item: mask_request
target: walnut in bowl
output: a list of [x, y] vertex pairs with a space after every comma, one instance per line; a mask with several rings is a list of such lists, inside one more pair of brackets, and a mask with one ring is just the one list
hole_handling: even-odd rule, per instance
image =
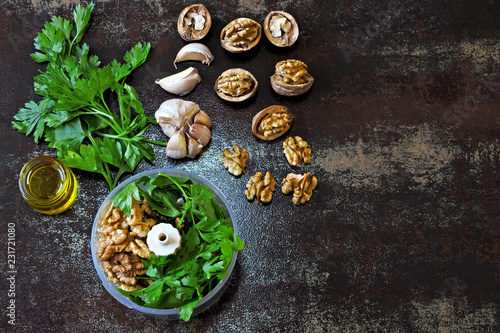
[[299, 30], [298, 25], [296, 21], [293, 16], [285, 12], [281, 11], [271, 11], [267, 16], [264, 22], [264, 32], [269, 41], [276, 46], [281, 47], [286, 47], [290, 46], [294, 44], [298, 38], [299, 34]]
[[253, 20], [248, 18], [239, 18], [232, 21], [224, 27], [221, 33], [220, 39], [222, 47], [228, 51], [234, 53], [239, 53], [247, 51], [256, 46], [259, 42], [261, 38], [262, 29], [260, 24]]
[[178, 31], [180, 35], [184, 40], [189, 42], [199, 40], [206, 36], [211, 27], [212, 22], [210, 13], [207, 9], [203, 4], [195, 4], [185, 8], [179, 16], [177, 26]]
[[225, 71], [218, 77], [215, 83], [215, 90], [218, 96], [225, 100], [232, 102], [240, 102], [248, 99], [255, 95], [258, 87], [258, 83], [254, 76], [249, 72], [240, 68], [233, 68]]
[[299, 60], [292, 59], [290, 60], [285, 60], [277, 63], [275, 67], [275, 74], [271, 76], [271, 86], [278, 94], [286, 96], [297, 96], [306, 93], [310, 88], [315, 80], [308, 72], [308, 68], [306, 64]]

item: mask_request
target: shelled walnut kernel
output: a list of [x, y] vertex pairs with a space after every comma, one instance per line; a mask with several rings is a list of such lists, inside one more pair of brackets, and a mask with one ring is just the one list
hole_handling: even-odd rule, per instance
[[249, 155], [246, 149], [242, 148], [236, 144], [232, 146], [234, 152], [232, 152], [227, 149], [223, 151], [222, 161], [225, 167], [229, 172], [235, 176], [239, 176], [246, 171], [245, 170], [246, 164], [249, 158]]
[[294, 137], [290, 137], [286, 139], [283, 143], [284, 153], [289, 163], [293, 166], [300, 166], [302, 162], [309, 163], [311, 158], [311, 151], [306, 141], [304, 141], [299, 135]]
[[146, 286], [139, 283], [135, 277], [136, 276], [145, 274], [144, 266], [142, 266], [141, 258], [147, 259], [151, 254], [143, 239], [147, 234], [152, 226], [156, 224], [157, 214], [151, 207], [149, 203], [146, 199], [139, 201], [133, 199], [131, 213], [128, 217], [118, 208], [111, 205], [105, 216], [101, 222], [100, 228], [97, 230], [100, 235], [99, 242], [99, 246], [97, 251], [98, 257], [102, 262], [109, 280], [117, 284], [121, 289], [130, 291], [140, 289]]
[[310, 173], [304, 174], [304, 175], [289, 173], [286, 178], [282, 182], [282, 191], [285, 195], [293, 191], [293, 198], [292, 200], [295, 205], [303, 204], [310, 200], [312, 195], [312, 191], [316, 188], [317, 184], [317, 178], [314, 176], [311, 177]]
[[273, 193], [275, 189], [276, 185], [276, 181], [272, 176], [270, 172], [266, 172], [264, 179], [262, 179], [263, 173], [258, 171], [255, 175], [250, 178], [246, 186], [247, 190], [244, 192], [248, 200], [252, 200], [256, 197], [257, 203], [269, 203], [272, 199]]

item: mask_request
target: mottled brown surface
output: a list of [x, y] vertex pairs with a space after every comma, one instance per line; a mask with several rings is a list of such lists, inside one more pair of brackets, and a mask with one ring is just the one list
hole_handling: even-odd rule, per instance
[[[311, 0], [259, 1], [246, 0], [205, 3], [212, 14], [213, 26], [205, 41], [216, 58], [210, 66], [193, 63], [179, 64], [179, 69], [195, 66], [204, 80], [186, 99], [196, 102], [213, 118], [213, 140], [197, 160], [167, 160], [161, 148], [155, 147], [156, 163], [141, 163], [137, 171], [163, 167], [193, 171], [218, 184], [236, 212], [238, 229], [247, 246], [239, 255], [231, 285], [216, 305], [187, 323], [144, 316], [121, 305], [104, 290], [94, 270], [89, 247], [93, 217], [108, 191], [104, 179], [76, 170], [80, 188], [78, 201], [70, 211], [55, 217], [39, 215], [24, 203], [17, 188], [17, 176], [24, 163], [37, 155], [56, 155], [46, 144], [37, 145], [11, 128], [12, 117], [29, 99], [36, 99], [32, 88], [33, 77], [41, 67], [28, 57], [33, 50], [33, 38], [52, 14], [70, 17], [76, 1], [40, 0], [26, 1], [2, 0], [0, 6], [2, 13], [0, 55], [2, 74], [0, 108], [2, 179], [0, 186], [1, 234], [0, 331], [24, 332], [51, 331], [95, 332], [99, 331], [190, 332], [464, 332], [500, 332], [500, 110], [500, 2], [484, 0], [428, 1], [315, 1]], [[104, 63], [119, 58], [138, 41], [151, 42], [153, 48], [146, 63], [129, 80], [137, 90], [149, 116], [163, 101], [173, 97], [154, 84], [154, 80], [175, 72], [172, 63], [178, 50], [185, 44], [176, 31], [177, 16], [189, 1], [119, 1], [98, 1], [85, 40]], [[270, 10], [284, 10], [295, 16], [301, 32], [297, 43], [289, 49], [277, 49], [264, 38], [254, 50], [240, 56], [224, 51], [217, 40], [223, 26], [239, 16], [262, 22]], [[301, 136], [312, 148], [312, 162], [299, 168], [289, 166], [281, 150], [282, 139], [267, 143], [252, 136], [251, 119], [259, 111], [275, 103], [288, 107], [296, 118], [288, 134]], [[279, 182], [289, 172], [311, 172], [320, 182], [309, 203], [295, 208], [290, 197], [277, 192], [269, 206], [248, 202], [244, 194], [246, 181], [257, 171], [270, 171]], [[283, 98], [272, 91], [269, 80], [278, 61], [291, 58], [305, 61], [316, 81], [306, 96]], [[247, 68], [260, 82], [257, 96], [241, 104], [231, 104], [218, 98], [212, 87], [219, 74], [231, 67]], [[16, 223], [16, 326], [7, 323], [7, 222]], [[251, 156], [245, 176], [235, 178], [222, 167], [222, 151], [235, 143], [247, 149]], [[146, 132], [149, 138], [165, 140], [158, 127]]]

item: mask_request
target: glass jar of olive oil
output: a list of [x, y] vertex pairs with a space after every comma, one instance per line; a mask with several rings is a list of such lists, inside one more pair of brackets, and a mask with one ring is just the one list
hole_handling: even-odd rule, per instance
[[77, 190], [78, 188], [77, 181], [72, 171], [61, 162], [51, 157], [42, 156], [33, 159], [26, 163], [20, 172], [19, 183], [19, 187], [23, 197], [28, 204], [33, 208], [38, 211], [45, 214], [58, 214], [68, 209], [74, 202], [77, 196]]

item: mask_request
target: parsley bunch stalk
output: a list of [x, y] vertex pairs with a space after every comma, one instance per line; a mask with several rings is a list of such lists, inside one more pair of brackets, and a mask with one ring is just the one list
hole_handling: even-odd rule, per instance
[[[86, 43], [80, 44], [89, 23], [94, 4], [90, 3], [85, 9], [79, 4], [73, 12], [75, 26], [68, 19], [53, 16], [50, 22], [46, 22], [43, 30], [35, 38], [35, 47], [37, 51], [30, 56], [38, 63], [48, 63], [45, 71], [34, 77], [34, 91], [44, 98], [39, 102], [29, 101], [14, 117], [13, 127], [22, 133], [28, 135], [32, 134], [37, 144], [42, 137], [49, 143], [49, 147], [56, 149], [59, 159], [69, 167], [102, 174], [105, 178], [111, 190], [116, 186], [122, 174], [126, 172], [132, 172], [143, 158], [154, 161], [154, 149], [146, 143], [165, 146], [165, 142], [149, 140], [143, 137], [149, 123], [156, 124], [155, 118], [146, 116], [136, 90], [125, 82], [128, 76], [145, 61], [151, 48], [150, 43], [138, 43], [124, 55], [124, 64], [115, 60], [103, 67], [97, 55], [89, 55], [89, 47]], [[106, 103], [105, 94], [109, 91], [114, 92], [118, 98], [119, 113], [112, 111]], [[117, 169], [114, 179], [111, 170], [112, 166]]]

